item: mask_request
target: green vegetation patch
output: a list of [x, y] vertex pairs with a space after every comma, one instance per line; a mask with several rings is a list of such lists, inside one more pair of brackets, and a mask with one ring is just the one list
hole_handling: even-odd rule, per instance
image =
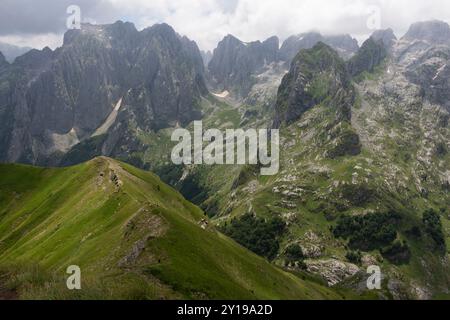
[[357, 249], [365, 251], [371, 251], [376, 249], [380, 249], [391, 244], [397, 238], [397, 226], [400, 220], [400, 216], [392, 211], [387, 213], [373, 213], [362, 216], [344, 216], [339, 219], [337, 225], [333, 230], [335, 237], [349, 240], [349, 247], [353, 249]]
[[279, 244], [278, 240], [285, 230], [285, 224], [282, 219], [278, 217], [274, 217], [267, 220], [255, 217], [250, 214], [246, 214], [238, 218], [233, 220], [223, 228], [223, 232], [245, 247], [259, 255], [263, 256], [269, 259], [273, 259], [279, 251]]

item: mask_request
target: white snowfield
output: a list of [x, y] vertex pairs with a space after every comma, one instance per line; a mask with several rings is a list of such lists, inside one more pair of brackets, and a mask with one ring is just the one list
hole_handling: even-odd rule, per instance
[[229, 95], [229, 91], [226, 90], [224, 91], [223, 92], [218, 94], [214, 93], [212, 94], [215, 96], [219, 98], [225, 98]]

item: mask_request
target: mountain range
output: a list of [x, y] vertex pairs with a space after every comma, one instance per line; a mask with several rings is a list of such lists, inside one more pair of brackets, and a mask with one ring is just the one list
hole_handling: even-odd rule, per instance
[[[62, 48], [30, 51], [10, 63], [0, 54], [0, 162], [62, 168], [49, 169], [13, 164], [1, 165], [0, 272], [31, 274], [36, 263], [50, 285], [35, 283], [30, 288], [19, 282], [11, 291], [25, 297], [65, 296], [55, 277], [68, 260], [81, 263], [90, 273], [105, 272], [105, 279], [118, 279], [110, 298], [252, 298], [275, 299], [336, 298], [425, 299], [449, 298], [450, 184], [450, 94], [450, 25], [441, 21], [414, 23], [403, 37], [397, 39], [392, 29], [379, 30], [360, 45], [349, 35], [325, 36], [313, 31], [289, 37], [281, 44], [276, 36], [263, 41], [244, 42], [231, 35], [226, 36], [212, 53], [201, 52], [194, 41], [180, 35], [164, 23], [139, 31], [130, 23], [119, 22], [109, 25], [83, 25], [82, 29], [67, 31]], [[173, 165], [170, 160], [172, 130], [181, 127], [193, 130], [192, 121], [202, 119], [204, 128], [272, 128], [281, 130], [280, 173], [270, 177], [260, 176], [258, 166], [248, 165]], [[383, 273], [382, 289], [375, 292], [366, 290], [367, 266], [379, 265]], [[111, 283], [97, 284], [92, 276], [92, 288], [99, 287], [88, 296], [104, 295]], [[8, 263], [20, 265], [15, 270], [7, 269]]]
[[17, 56], [18, 57], [24, 54], [32, 49], [32, 48], [28, 47], [24, 47], [16, 46], [11, 44], [0, 42], [0, 51], [5, 58], [9, 63], [13, 63], [13, 62]]

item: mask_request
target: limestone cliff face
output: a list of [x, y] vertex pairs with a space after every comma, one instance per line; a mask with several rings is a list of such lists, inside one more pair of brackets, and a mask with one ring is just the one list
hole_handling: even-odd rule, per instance
[[78, 142], [89, 138], [108, 117], [119, 99], [123, 98], [124, 104], [146, 128], [155, 129], [169, 126], [175, 123], [185, 124], [201, 116], [194, 110], [201, 95], [207, 92], [204, 80], [204, 68], [200, 53], [195, 43], [178, 35], [170, 26], [164, 24], [151, 27], [140, 32], [130, 23], [117, 22], [111, 25], [83, 25], [81, 30], [71, 30], [65, 34], [63, 46], [53, 51], [47, 48], [41, 51], [33, 50], [18, 58], [13, 64], [1, 69], [0, 80], [0, 116], [4, 123], [8, 118], [9, 129], [2, 129], [0, 161], [17, 161], [29, 163], [40, 163], [56, 152], [63, 153]]
[[393, 45], [397, 42], [397, 38], [391, 28], [386, 29], [382, 30], [377, 30], [372, 34], [371, 38], [375, 40], [376, 41], [381, 41], [384, 45], [387, 50], [391, 49]]
[[395, 53], [398, 61], [405, 69], [405, 74], [408, 80], [420, 87], [422, 96], [431, 103], [440, 105], [450, 112], [450, 27], [447, 23], [438, 21], [431, 21], [413, 24], [405, 36], [399, 42]]
[[347, 65], [350, 75], [354, 76], [358, 76], [364, 72], [373, 72], [375, 68], [381, 64], [383, 60], [388, 56], [388, 52], [382, 40], [376, 40], [372, 37], [364, 42], [360, 50], [349, 60]]
[[284, 123], [289, 124], [299, 119], [306, 111], [319, 104], [326, 103], [337, 112], [339, 118], [348, 120], [351, 118], [350, 109], [354, 99], [354, 90], [351, 83], [351, 79], [345, 67], [345, 63], [332, 48], [320, 42], [311, 49], [302, 50], [292, 61], [290, 71], [283, 79], [278, 91], [274, 126], [278, 127]]
[[344, 58], [348, 58], [355, 54], [359, 47], [357, 40], [348, 35], [324, 36], [316, 32], [310, 32], [288, 37], [283, 43], [280, 49], [280, 58], [288, 63], [292, 61], [299, 51], [303, 49], [309, 49], [315, 46], [318, 42], [322, 42], [330, 46], [334, 49]]
[[434, 21], [417, 22], [413, 24], [403, 38], [405, 40], [411, 41], [415, 40], [426, 41], [433, 44], [450, 44], [450, 27], [446, 22], [434, 20]]

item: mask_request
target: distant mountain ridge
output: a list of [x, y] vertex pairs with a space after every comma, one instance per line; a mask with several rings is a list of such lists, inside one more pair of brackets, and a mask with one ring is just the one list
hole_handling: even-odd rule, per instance
[[297, 53], [302, 49], [307, 49], [311, 48], [319, 42], [323, 42], [334, 48], [343, 58], [348, 58], [355, 54], [359, 49], [358, 42], [349, 35], [323, 36], [319, 33], [311, 32], [289, 37], [285, 40], [280, 48], [279, 39], [275, 36], [268, 39], [263, 42], [257, 41], [247, 43], [242, 41], [231, 35], [226, 36], [218, 45], [214, 52], [207, 69], [212, 80], [213, 89], [220, 91], [228, 90], [239, 98], [246, 98], [250, 92], [253, 85], [257, 83], [255, 76], [264, 72], [274, 63], [284, 62], [286, 71]]
[[[9, 128], [3, 128], [0, 152], [1, 161], [16, 161], [30, 163], [45, 163], [56, 152], [65, 152], [78, 142], [89, 138], [105, 121], [119, 100], [124, 99], [119, 117], [148, 130], [156, 130], [179, 123], [183, 125], [202, 116], [195, 110], [201, 96], [207, 94], [204, 78], [204, 68], [200, 52], [196, 44], [185, 37], [181, 37], [167, 24], [156, 25], [138, 32], [132, 23], [117, 22], [111, 25], [83, 25], [81, 30], [70, 30], [65, 34], [63, 46], [53, 51], [47, 48], [41, 51], [32, 50], [20, 57], [0, 74], [1, 88], [12, 88], [0, 92], [0, 122], [9, 124]], [[112, 126], [112, 130], [121, 131], [107, 142], [109, 148], [114, 148], [129, 126], [121, 128]]]
[[319, 42], [322, 42], [332, 47], [344, 58], [348, 58], [357, 52], [359, 48], [358, 41], [347, 34], [345, 35], [324, 36], [317, 32], [310, 32], [288, 37], [283, 43], [280, 49], [280, 57], [285, 61], [290, 62], [301, 49], [310, 49]]

